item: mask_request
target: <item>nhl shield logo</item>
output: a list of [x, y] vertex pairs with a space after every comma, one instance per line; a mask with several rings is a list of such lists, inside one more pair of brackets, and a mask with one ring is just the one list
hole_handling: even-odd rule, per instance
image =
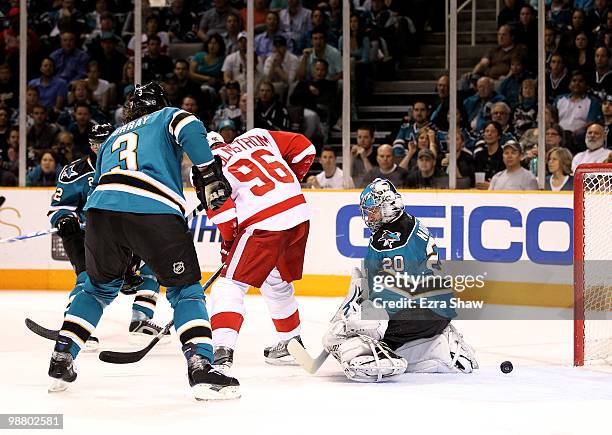
[[180, 261], [179, 262], [175, 262], [173, 265], [173, 270], [175, 274], [179, 274], [179, 275], [183, 273], [185, 269], [184, 262]]

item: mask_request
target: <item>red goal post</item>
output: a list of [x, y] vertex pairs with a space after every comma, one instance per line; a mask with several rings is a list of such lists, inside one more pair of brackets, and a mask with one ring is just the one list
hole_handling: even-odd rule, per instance
[[612, 265], [612, 164], [581, 164], [576, 170], [574, 176], [574, 366], [582, 366], [587, 362], [606, 359], [612, 356]]

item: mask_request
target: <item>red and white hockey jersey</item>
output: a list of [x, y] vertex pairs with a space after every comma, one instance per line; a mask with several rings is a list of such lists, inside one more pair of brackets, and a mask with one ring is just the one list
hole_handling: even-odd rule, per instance
[[236, 138], [232, 143], [214, 148], [213, 153], [221, 158], [223, 166], [223, 173], [232, 186], [232, 195], [222, 208], [213, 212], [208, 210], [208, 216], [219, 228], [224, 239], [228, 241], [233, 240], [236, 232], [248, 227], [272, 231], [278, 231], [292, 228], [310, 218], [310, 211], [301, 192], [300, 182], [314, 161], [316, 150], [310, 141], [301, 134], [268, 130], [255, 128]]

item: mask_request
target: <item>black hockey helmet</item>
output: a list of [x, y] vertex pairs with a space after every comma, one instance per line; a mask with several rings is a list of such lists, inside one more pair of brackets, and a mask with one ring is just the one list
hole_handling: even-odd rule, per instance
[[97, 152], [98, 148], [110, 135], [114, 131], [114, 127], [109, 123], [103, 124], [97, 124], [92, 126], [89, 132], [89, 142], [90, 146], [94, 152]]
[[163, 88], [160, 83], [154, 81], [144, 85], [136, 85], [134, 90], [131, 95], [127, 100], [124, 106], [124, 110], [123, 117], [125, 122], [128, 122], [147, 114], [152, 113], [165, 107], [169, 107], [170, 105]]

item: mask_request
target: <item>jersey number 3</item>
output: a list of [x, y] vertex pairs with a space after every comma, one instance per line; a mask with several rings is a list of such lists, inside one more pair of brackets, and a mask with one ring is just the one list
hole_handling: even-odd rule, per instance
[[[119, 161], [125, 161], [126, 168], [127, 170], [136, 171], [138, 170], [137, 154], [136, 153], [139, 138], [137, 133], [129, 132], [117, 137], [113, 143], [111, 148], [111, 152], [114, 153], [125, 145], [124, 149], [119, 152]], [[121, 166], [117, 166], [111, 170], [122, 169]]]
[[[250, 190], [256, 196], [262, 196], [275, 188], [275, 181], [283, 183], [294, 183], [294, 177], [291, 171], [286, 165], [279, 161], [274, 159], [274, 155], [266, 149], [261, 149], [250, 154], [253, 160], [247, 159], [239, 159], [228, 168], [229, 172], [233, 174], [239, 181], [246, 182], [257, 179], [263, 184], [253, 186]], [[272, 159], [268, 158], [272, 155]]]

